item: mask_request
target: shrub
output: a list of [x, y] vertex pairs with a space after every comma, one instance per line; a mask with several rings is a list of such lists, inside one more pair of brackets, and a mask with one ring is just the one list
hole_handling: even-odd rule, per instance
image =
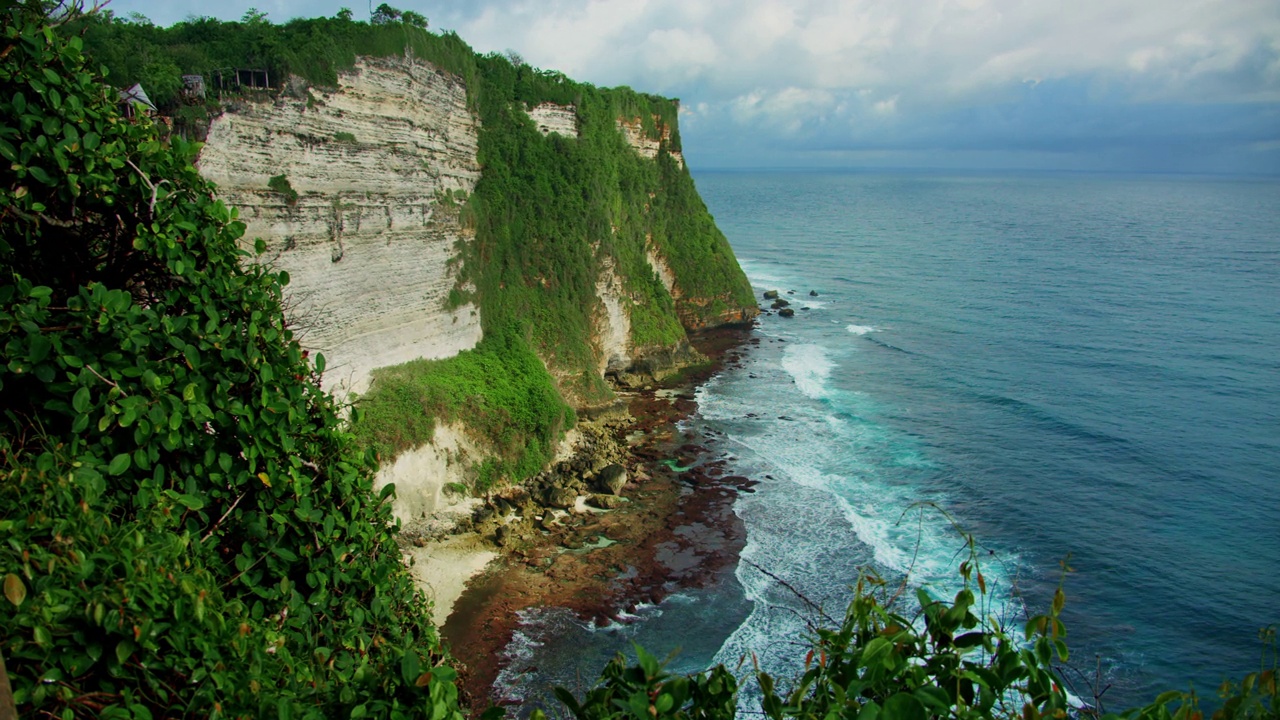
[[148, 122], [124, 122], [117, 114], [113, 91], [86, 65], [79, 38], [62, 39], [32, 3], [3, 10], [0, 92], [0, 347], [0, 508], [0, 570], [7, 600], [0, 601], [0, 643], [20, 715], [77, 717], [226, 716], [265, 717], [416, 716], [461, 719], [453, 677], [421, 597], [402, 565], [386, 497], [372, 493], [373, 458], [355, 445], [318, 381], [324, 359], [310, 360], [298, 345], [280, 307], [285, 275], [243, 261], [238, 241], [245, 228], [191, 165], [195, 147], [175, 137], [167, 146]]
[[268, 188], [273, 191], [281, 194], [289, 205], [294, 205], [298, 202], [299, 194], [293, 188], [286, 175], [280, 174], [270, 178], [268, 182]]
[[356, 144], [357, 140], [353, 133], [347, 132], [338, 132], [333, 135], [336, 142], [350, 144]]

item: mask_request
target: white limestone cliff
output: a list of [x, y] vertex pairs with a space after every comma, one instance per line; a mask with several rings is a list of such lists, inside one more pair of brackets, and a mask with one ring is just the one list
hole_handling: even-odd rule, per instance
[[[468, 234], [460, 221], [459, 203], [472, 191], [481, 171], [477, 162], [478, 122], [466, 106], [466, 91], [460, 80], [410, 58], [360, 59], [353, 71], [340, 74], [338, 88], [327, 93], [313, 88], [267, 102], [249, 102], [214, 119], [198, 164], [203, 175], [218, 183], [226, 201], [237, 208], [247, 225], [246, 242], [261, 236], [268, 245], [263, 260], [290, 273], [287, 299], [300, 326], [303, 346], [326, 355], [325, 382], [339, 396], [367, 391], [371, 370], [420, 358], [443, 358], [475, 346], [482, 336], [478, 310], [472, 305], [445, 307], [456, 280], [454, 261]], [[268, 188], [269, 179], [282, 174], [298, 195], [295, 204]]]
[[553, 133], [557, 133], [567, 138], [576, 138], [580, 136], [577, 125], [576, 108], [572, 105], [563, 106], [547, 102], [528, 109], [527, 113], [544, 136]]

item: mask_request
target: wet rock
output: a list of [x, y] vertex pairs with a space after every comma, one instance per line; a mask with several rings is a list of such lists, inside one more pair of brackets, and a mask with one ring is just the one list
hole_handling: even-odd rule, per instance
[[815, 290], [811, 290], [808, 294], [812, 297], [818, 297], [819, 293]]
[[778, 311], [778, 316], [788, 318], [794, 317], [795, 313], [794, 309], [788, 308], [784, 308]]
[[784, 308], [790, 305], [789, 301], [782, 299], [777, 299], [772, 303], [771, 308], [776, 310]]
[[779, 298], [779, 292], [776, 290], [771, 290], [763, 292], [763, 298], [767, 300], [771, 300]]
[[589, 497], [587, 502], [590, 506], [606, 510], [616, 509], [626, 503], [625, 499], [614, 494], [594, 494]]
[[622, 465], [615, 463], [603, 468], [597, 475], [597, 485], [603, 491], [616, 496], [621, 493], [622, 488], [628, 481], [628, 474], [626, 470]]

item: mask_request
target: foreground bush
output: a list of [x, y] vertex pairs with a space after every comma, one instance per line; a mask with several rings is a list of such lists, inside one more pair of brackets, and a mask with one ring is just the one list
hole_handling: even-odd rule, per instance
[[285, 275], [245, 262], [237, 244], [244, 227], [191, 165], [195, 148], [178, 140], [162, 144], [150, 123], [121, 120], [112, 91], [82, 56], [79, 38], [62, 39], [34, 3], [5, 11], [0, 42], [0, 341], [5, 351], [0, 373], [0, 568], [6, 599], [0, 602], [0, 647], [22, 716], [460, 717], [455, 690], [422, 596], [415, 591], [394, 541], [386, 498], [372, 495], [373, 460], [355, 447], [318, 382], [323, 360], [312, 363], [295, 341], [280, 306]]

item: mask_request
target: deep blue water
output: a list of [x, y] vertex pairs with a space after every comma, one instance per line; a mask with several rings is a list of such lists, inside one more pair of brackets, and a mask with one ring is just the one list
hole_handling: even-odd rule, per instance
[[[764, 316], [744, 368], [726, 371], [701, 389], [698, 424], [725, 434], [719, 450], [744, 474], [773, 477], [736, 505], [749, 530], [744, 556], [836, 612], [849, 598], [849, 585], [863, 567], [953, 593], [962, 540], [940, 512], [907, 511], [920, 500], [937, 504], [983, 544], [996, 612], [1011, 618], [1046, 607], [1070, 553], [1065, 620], [1075, 665], [1091, 677], [1100, 657], [1108, 709], [1120, 709], [1190, 683], [1210, 699], [1219, 681], [1257, 668], [1259, 627], [1280, 621], [1280, 182], [1206, 178], [956, 174], [700, 173], [697, 186], [759, 292], [778, 288], [799, 309], [794, 319]], [[803, 606], [791, 592], [745, 563], [716, 590], [685, 594], [641, 613], [645, 621], [596, 631], [554, 611], [535, 611], [511, 651], [522, 656], [504, 682], [515, 696], [543, 683], [595, 677], [600, 662], [633, 638], [660, 655], [681, 646], [674, 670], [689, 670], [755, 653], [766, 667], [784, 671], [802, 658]]]

